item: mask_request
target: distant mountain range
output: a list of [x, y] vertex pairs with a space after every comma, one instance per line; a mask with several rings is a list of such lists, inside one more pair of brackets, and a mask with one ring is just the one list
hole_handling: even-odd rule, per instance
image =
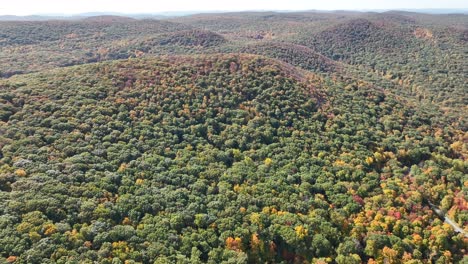
[[[142, 13], [136, 14], [112, 12], [91, 12], [76, 14], [37, 14], [25, 16], [7, 15], [0, 15], [0, 21], [32, 21], [55, 20], [78, 20], [84, 18], [96, 16], [124, 16], [138, 19], [151, 18], [157, 19], [160, 18], [165, 18], [185, 16], [190, 15], [204, 13], [230, 13], [233, 11], [221, 10], [217, 10], [213, 11], [172, 11], [152, 13]], [[398, 11], [414, 12], [418, 13], [437, 14], [468, 14], [468, 9], [399, 9]], [[332, 13], [341, 12], [387, 12], [392, 10], [384, 9], [370, 9], [368, 10], [307, 10], [304, 12], [328, 12]], [[299, 12], [303, 12], [305, 11], [293, 10], [275, 10], [271, 12], [282, 12], [286, 13]], [[268, 11], [272, 11], [270, 10], [252, 10], [246, 12]]]

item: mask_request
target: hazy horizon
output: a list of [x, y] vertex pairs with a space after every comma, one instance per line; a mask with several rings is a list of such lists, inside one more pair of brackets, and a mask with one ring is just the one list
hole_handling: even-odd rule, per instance
[[0, 15], [30, 16], [31, 15], [49, 15], [68, 16], [86, 13], [105, 13], [138, 14], [179, 13], [214, 12], [264, 11], [297, 11], [316, 10], [320, 11], [347, 10], [352, 11], [391, 10], [445, 10], [468, 9], [468, 2], [459, 0], [437, 1], [436, 0], [428, 1], [419, 0], [411, 1], [396, 0], [390, 1], [355, 0], [357, 1], [333, 0], [321, 2], [303, 0], [291, 0], [286, 2], [277, 0], [268, 1], [260, 0], [253, 0], [223, 1], [201, 0], [197, 1], [175, 0], [168, 2], [149, 2], [144, 0], [124, 1], [98, 0], [83, 0], [72, 4], [69, 2], [54, 0], [35, 1], [33, 0], [19, 0], [4, 2], [0, 7]]

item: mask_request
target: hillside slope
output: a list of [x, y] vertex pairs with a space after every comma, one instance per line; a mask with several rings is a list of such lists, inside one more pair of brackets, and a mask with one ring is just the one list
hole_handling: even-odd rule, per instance
[[458, 123], [465, 131], [468, 126], [468, 121], [466, 117], [467, 105], [466, 93], [468, 89], [466, 61], [466, 48], [467, 43], [462, 34], [468, 29], [468, 15], [441, 16], [421, 15], [408, 13], [384, 13], [382, 14], [364, 14], [359, 18], [353, 18], [337, 24], [332, 24], [327, 28], [315, 33], [305, 33], [294, 41], [332, 59], [349, 65], [348, 69], [352, 69], [355, 78], [369, 81], [379, 86], [386, 86], [387, 81], [393, 82], [392, 88], [395, 93], [409, 97], [416, 101], [434, 103], [443, 109], [450, 118], [459, 119]]
[[190, 26], [172, 22], [157, 20], [138, 20], [122, 17], [105, 17], [93, 17], [76, 21], [68, 21], [0, 22], [0, 77], [8, 77], [12, 75], [41, 71], [42, 70], [106, 60], [125, 59], [134, 56], [137, 51], [131, 44], [149, 38], [191, 30]]
[[328, 73], [338, 72], [342, 66], [334, 61], [322, 55], [307, 47], [290, 43], [261, 42], [263, 43], [258, 43], [252, 44], [239, 48], [239, 52], [261, 55], [281, 60], [301, 68], [315, 72]]
[[466, 145], [463, 141], [464, 133], [442, 123], [438, 112], [431, 108], [415, 108], [385, 90], [366, 82], [349, 79], [333, 79], [310, 73], [280, 61], [253, 55], [218, 54], [198, 56], [167, 56], [150, 59], [134, 59], [77, 66], [9, 78], [0, 82], [1, 113], [0, 142], [0, 254], [19, 263], [77, 262], [98, 262], [185, 263], [234, 261], [240, 263], [312, 262], [333, 259], [338, 263], [356, 263], [374, 260], [383, 262], [398, 258], [419, 260], [460, 261], [465, 253], [463, 236], [443, 224], [426, 201], [440, 204], [451, 213], [454, 220], [463, 225], [467, 219], [463, 186], [466, 176]]

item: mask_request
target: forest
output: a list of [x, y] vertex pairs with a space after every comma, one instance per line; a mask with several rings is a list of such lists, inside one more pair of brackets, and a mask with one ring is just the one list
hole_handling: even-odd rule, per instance
[[322, 264], [397, 263], [468, 263], [468, 55], [468, 15], [435, 15], [395, 11], [379, 13], [344, 12], [249, 12], [193, 15], [161, 19], [138, 19], [115, 16], [100, 16], [69, 20], [27, 21], [0, 21], [0, 263], [122, 263], [317, 263]]

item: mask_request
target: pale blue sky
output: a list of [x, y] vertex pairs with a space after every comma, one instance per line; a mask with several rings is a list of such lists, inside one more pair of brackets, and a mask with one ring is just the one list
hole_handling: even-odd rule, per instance
[[221, 10], [225, 11], [229, 10], [233, 11], [252, 10], [305, 10], [309, 9], [330, 10], [352, 10], [375, 9], [437, 9], [468, 8], [468, 0], [124, 0], [10, 0], [0, 0], [0, 15], [25, 15], [50, 13], [63, 14], [74, 14], [88, 12], [110, 12], [133, 13], [153, 13], [171, 11], [217, 11]]

